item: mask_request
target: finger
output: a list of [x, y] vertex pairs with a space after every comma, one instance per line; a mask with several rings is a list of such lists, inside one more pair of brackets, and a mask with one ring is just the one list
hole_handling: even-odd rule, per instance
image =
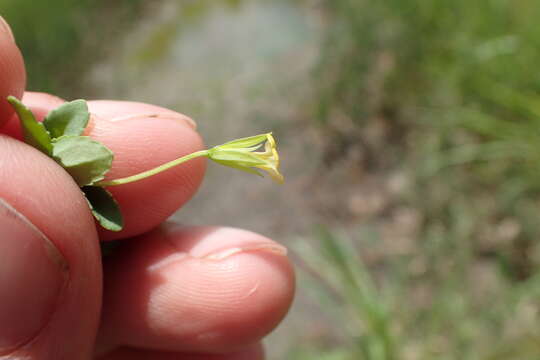
[[83, 359], [92, 353], [101, 303], [101, 267], [97, 235], [91, 215], [80, 191], [67, 174], [53, 161], [30, 146], [5, 136], [0, 136], [0, 253], [2, 257], [0, 264], [0, 358], [37, 360], [60, 359]]
[[[95, 102], [91, 101], [89, 105], [92, 117], [86, 134], [101, 142], [113, 151], [114, 157], [112, 169], [107, 175], [107, 179], [116, 179], [136, 174], [148, 170], [185, 155], [203, 149], [202, 140], [193, 127], [192, 121], [185, 116], [164, 108], [146, 104], [126, 102], [100, 101]], [[192, 197], [202, 181], [205, 169], [205, 160], [195, 159], [147, 179], [137, 182], [108, 188], [119, 203], [125, 222], [124, 231], [115, 233], [99, 229], [100, 239], [105, 240], [129, 237], [148, 231], [161, 223]], [[39, 118], [58, 106], [61, 100], [46, 94], [28, 93], [24, 97], [25, 104], [31, 108]]]
[[0, 15], [0, 129], [12, 118], [13, 110], [6, 100], [10, 94], [19, 98], [22, 96], [25, 87], [26, 77], [23, 60], [19, 50], [16, 45], [10, 27]]
[[264, 351], [262, 345], [259, 343], [237, 352], [226, 354], [187, 354], [155, 351], [142, 349], [128, 348], [124, 348], [118, 349], [97, 360], [264, 360]]
[[233, 351], [254, 343], [270, 332], [282, 320], [290, 305], [294, 291], [294, 275], [284, 248], [271, 240], [247, 231], [229, 228], [191, 227], [187, 228], [167, 225], [124, 244], [117, 256], [108, 259], [105, 270], [105, 294], [99, 342], [101, 349], [121, 345], [170, 351], [215, 353]]
[[[194, 129], [196, 128], [196, 123], [190, 118], [184, 115], [168, 109], [153, 105], [144, 103], [134, 102], [102, 100], [96, 100], [90, 102], [92, 112], [99, 116], [115, 121], [119, 121], [126, 120], [132, 117], [141, 117], [145, 115], [149, 117], [154, 117], [157, 115], [167, 115], [185, 123]], [[129, 105], [131, 112], [127, 113], [126, 112], [125, 106], [118, 106], [122, 104]]]
[[[115, 153], [115, 162], [106, 179], [117, 179], [145, 171], [204, 148], [202, 140], [194, 128], [194, 121], [183, 115], [154, 105], [132, 102], [102, 101], [89, 101], [90, 111], [100, 118], [111, 120], [101, 122], [97, 120], [89, 135], [108, 146]], [[109, 188], [119, 203], [126, 222], [125, 230], [118, 234], [113, 234], [101, 231], [104, 239], [109, 239], [136, 235], [148, 231], [163, 222], [192, 197], [202, 182], [205, 170], [205, 160], [200, 158], [192, 160], [181, 165], [142, 181]]]

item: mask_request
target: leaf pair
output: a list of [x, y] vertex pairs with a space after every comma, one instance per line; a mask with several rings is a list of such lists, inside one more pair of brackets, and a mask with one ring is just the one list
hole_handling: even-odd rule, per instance
[[82, 135], [88, 123], [90, 116], [87, 105], [86, 100], [76, 100], [62, 105], [48, 114], [42, 123], [38, 122], [32, 112], [21, 102], [17, 98], [10, 96], [7, 101], [15, 108], [21, 123], [25, 142], [52, 158], [66, 170], [73, 178], [76, 183], [82, 188], [94, 216], [104, 228], [114, 231], [120, 231], [123, 227], [123, 221], [118, 205], [110, 193], [101, 187], [93, 185], [103, 179], [112, 166], [113, 155], [112, 151], [102, 144], [86, 136]]

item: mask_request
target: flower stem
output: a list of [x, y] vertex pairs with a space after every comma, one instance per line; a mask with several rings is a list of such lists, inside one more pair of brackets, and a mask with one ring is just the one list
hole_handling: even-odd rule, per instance
[[98, 182], [93, 185], [96, 186], [100, 186], [100, 187], [121, 185], [141, 180], [148, 177], [152, 176], [192, 159], [203, 156], [208, 156], [209, 150], [202, 150], [187, 155], [169, 162], [147, 171], [138, 174], [123, 178]]

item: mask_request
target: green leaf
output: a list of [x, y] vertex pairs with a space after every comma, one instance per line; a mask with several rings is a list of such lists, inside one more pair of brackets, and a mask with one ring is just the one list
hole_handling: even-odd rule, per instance
[[86, 186], [81, 189], [85, 195], [92, 213], [101, 226], [110, 231], [119, 231], [123, 229], [124, 224], [122, 215], [118, 204], [111, 194], [105, 188], [94, 186]]
[[21, 123], [25, 142], [49, 156], [51, 155], [52, 149], [51, 139], [50, 135], [42, 123], [38, 122], [31, 111], [20, 100], [10, 95], [7, 100], [13, 107], [17, 113]]
[[90, 115], [88, 111], [88, 107], [85, 100], [76, 100], [74, 101], [65, 103], [59, 107], [51, 111], [46, 117], [43, 122], [43, 124], [50, 134], [53, 139], [58, 138], [65, 135], [70, 136], [78, 136], [82, 134], [88, 123]]
[[100, 143], [84, 136], [64, 136], [53, 141], [52, 157], [72, 176], [79, 186], [91, 185], [96, 182], [102, 180], [111, 167], [113, 158], [113, 153], [106, 147]]

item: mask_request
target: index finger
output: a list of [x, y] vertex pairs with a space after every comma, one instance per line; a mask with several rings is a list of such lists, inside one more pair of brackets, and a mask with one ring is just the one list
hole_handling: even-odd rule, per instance
[[7, 96], [12, 95], [19, 98], [23, 95], [26, 82], [26, 76], [23, 59], [19, 50], [15, 43], [13, 35], [9, 26], [5, 20], [0, 15], [0, 128], [2, 128], [13, 115], [13, 110], [6, 100]]
[[[185, 155], [203, 149], [202, 139], [195, 130], [193, 121], [185, 116], [170, 110], [149, 104], [115, 101], [89, 101], [88, 105], [92, 116], [86, 131], [87, 135], [107, 146], [115, 154], [111, 170], [106, 175], [106, 180], [122, 178], [151, 169]], [[124, 220], [124, 229], [119, 232], [110, 232], [98, 227], [101, 240], [110, 240], [135, 236], [150, 230], [165, 220], [192, 197], [202, 181], [205, 170], [205, 160], [198, 158], [141, 181], [109, 188], [120, 207]], [[63, 100], [47, 94], [26, 92], [23, 101], [34, 113], [39, 120], [51, 110], [62, 104]], [[16, 135], [21, 132], [13, 127], [10, 134]]]

